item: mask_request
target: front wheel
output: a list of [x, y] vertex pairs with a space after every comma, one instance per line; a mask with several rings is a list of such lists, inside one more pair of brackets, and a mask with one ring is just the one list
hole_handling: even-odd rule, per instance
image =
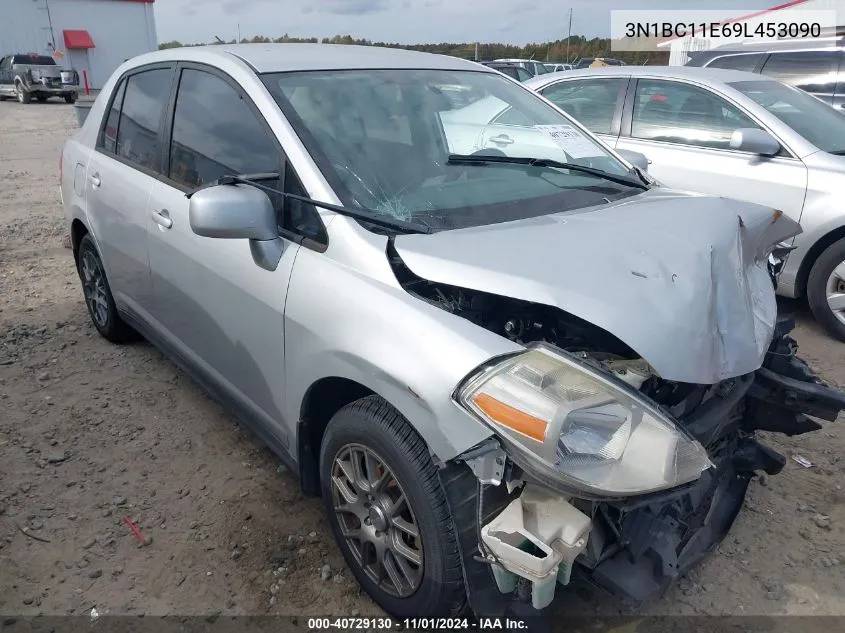
[[77, 96], [75, 93], [72, 93], [64, 95], [64, 99], [66, 103], [71, 104], [75, 103], [77, 100]]
[[343, 407], [331, 420], [324, 435], [320, 456], [320, 470], [323, 497], [333, 534], [352, 573], [372, 599], [388, 613], [397, 618], [420, 616], [456, 616], [466, 612], [466, 599], [457, 536], [440, 482], [426, 445], [409, 424], [392, 406], [378, 396], [368, 396]]
[[18, 83], [16, 85], [16, 94], [18, 102], [22, 104], [29, 104], [31, 101], [32, 95], [24, 90], [22, 84]]
[[807, 296], [809, 305], [817, 321], [832, 335], [840, 340], [845, 341], [845, 237], [826, 248], [815, 262], [809, 276], [807, 284]]
[[103, 337], [114, 343], [121, 343], [137, 339], [137, 335], [133, 329], [122, 320], [119, 314], [107, 280], [104, 268], [95, 244], [90, 235], [86, 234], [80, 241], [77, 260], [77, 267], [79, 276], [82, 283], [84, 299], [94, 326]]

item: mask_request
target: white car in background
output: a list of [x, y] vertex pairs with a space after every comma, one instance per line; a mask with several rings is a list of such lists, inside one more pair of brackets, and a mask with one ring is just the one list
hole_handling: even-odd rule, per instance
[[637, 151], [648, 157], [650, 175], [670, 187], [738, 199], [778, 209], [802, 224], [804, 232], [789, 243], [795, 247], [784, 264], [778, 280], [778, 293], [793, 298], [805, 296], [817, 320], [834, 336], [845, 342], [845, 210], [840, 202], [845, 185], [845, 116], [805, 92], [757, 74], [732, 70], [689, 67], [650, 67], [620, 66], [567, 71], [536, 77], [525, 82], [617, 150]]
[[518, 64], [536, 76], [549, 73], [549, 71], [543, 63], [532, 59], [512, 58], [503, 58], [494, 60], [496, 62], [502, 62]]

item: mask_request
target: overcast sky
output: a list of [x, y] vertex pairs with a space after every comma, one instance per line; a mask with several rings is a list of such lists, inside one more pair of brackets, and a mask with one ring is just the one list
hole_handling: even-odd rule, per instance
[[610, 9], [693, 9], [724, 10], [732, 15], [738, 10], [757, 10], [779, 4], [776, 0], [401, 0], [159, 0], [154, 4], [159, 42], [178, 40], [184, 43], [209, 42], [216, 36], [228, 41], [237, 36], [239, 23], [242, 37], [257, 35], [277, 37], [285, 33], [302, 37], [327, 37], [339, 34], [374, 40], [405, 43], [482, 41], [521, 44], [565, 38], [567, 32], [569, 7], [574, 9], [572, 32], [589, 36], [610, 36]]

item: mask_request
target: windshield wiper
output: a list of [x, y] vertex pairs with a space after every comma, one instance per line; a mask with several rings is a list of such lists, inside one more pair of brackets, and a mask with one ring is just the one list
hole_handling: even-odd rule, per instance
[[612, 182], [645, 190], [649, 189], [648, 185], [640, 181], [574, 163], [562, 162], [544, 158], [516, 157], [493, 155], [467, 155], [451, 154], [448, 159], [448, 164], [483, 164], [496, 163], [525, 165], [533, 167], [546, 167], [568, 169], [591, 175]]
[[186, 197], [190, 198], [196, 192], [212, 186], [223, 185], [243, 184], [250, 185], [269, 193], [296, 200], [333, 211], [341, 215], [404, 233], [416, 233], [429, 234], [433, 232], [432, 228], [427, 225], [390, 218], [376, 211], [364, 208], [356, 209], [324, 202], [307, 197], [286, 192], [260, 184], [261, 181], [276, 180], [280, 178], [280, 173], [263, 173], [232, 175], [226, 175], [205, 184], [187, 193]]

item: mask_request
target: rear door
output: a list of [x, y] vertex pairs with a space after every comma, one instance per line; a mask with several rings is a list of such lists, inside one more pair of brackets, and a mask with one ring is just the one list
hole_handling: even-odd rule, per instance
[[741, 128], [763, 128], [736, 105], [706, 87], [676, 80], [642, 78], [633, 82], [624, 106], [622, 134], [617, 143], [617, 148], [642, 152], [651, 162], [649, 173], [669, 187], [749, 201], [782, 210], [798, 221], [800, 217], [807, 185], [807, 170], [803, 163], [785, 150], [778, 156], [766, 157], [730, 149], [729, 144], [734, 130]]
[[91, 155], [87, 169], [86, 195], [89, 220], [106, 268], [112, 292], [119, 307], [130, 309], [145, 318], [151, 298], [151, 288], [147, 247], [147, 218], [146, 209], [152, 183], [161, 175], [159, 157], [165, 110], [172, 88], [174, 69], [172, 63], [139, 67], [123, 77], [112, 94], [101, 127], [95, 150]]
[[611, 147], [615, 147], [619, 135], [622, 110], [629, 81], [629, 77], [609, 77], [601, 78], [565, 79], [548, 85], [540, 89], [540, 93], [595, 134]]
[[479, 143], [480, 150], [493, 150], [493, 154], [500, 153], [511, 156], [534, 157], [555, 159], [560, 160], [560, 147], [553, 142], [548, 136], [542, 133], [533, 125], [533, 121], [519, 110], [501, 102], [502, 110], [483, 129]]

